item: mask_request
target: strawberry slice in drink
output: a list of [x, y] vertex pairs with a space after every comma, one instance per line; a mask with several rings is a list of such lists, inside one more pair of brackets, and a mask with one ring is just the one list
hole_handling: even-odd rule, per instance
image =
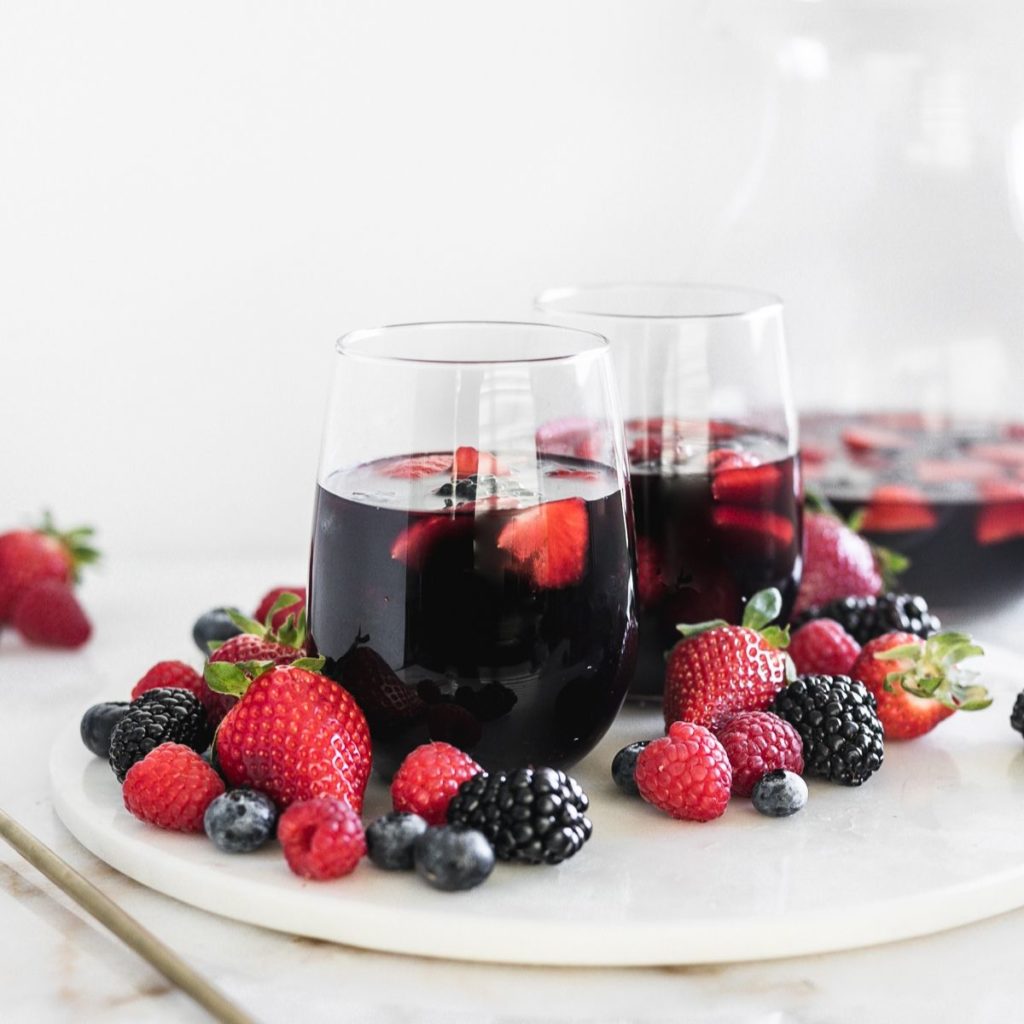
[[900, 485], [884, 485], [874, 489], [869, 503], [860, 520], [859, 529], [868, 532], [886, 533], [891, 532], [905, 532], [934, 529], [938, 522], [936, 514], [921, 491], [913, 487]]
[[736, 505], [715, 505], [712, 510], [712, 522], [716, 529], [727, 534], [730, 539], [748, 546], [771, 548], [788, 548], [794, 542], [795, 530], [792, 520], [766, 509]]
[[962, 482], [967, 483], [980, 483], [1002, 477], [1003, 471], [999, 466], [991, 462], [973, 459], [925, 459], [917, 462], [915, 468], [917, 479], [923, 483], [937, 484]]
[[1017, 441], [1007, 441], [994, 443], [981, 443], [970, 446], [970, 454], [976, 458], [986, 460], [1010, 467], [1019, 467], [1024, 466], [1024, 443]]
[[401, 457], [381, 465], [379, 472], [384, 476], [399, 479], [418, 479], [452, 471], [453, 461], [450, 455], [438, 453]]
[[472, 446], [461, 446], [455, 451], [454, 465], [456, 477], [461, 478], [480, 475], [501, 476], [509, 475], [510, 471], [497, 457], [488, 452], [481, 452]]
[[391, 547], [391, 558], [404, 563], [415, 570], [421, 568], [428, 551], [440, 540], [456, 536], [471, 529], [474, 521], [473, 515], [467, 514], [468, 502], [456, 513], [434, 513], [418, 516], [410, 521], [409, 526], [397, 536]]
[[589, 523], [585, 500], [574, 497], [534, 506], [516, 515], [502, 528], [497, 541], [498, 548], [509, 555], [513, 569], [529, 576], [541, 589], [557, 589], [578, 583], [584, 574], [589, 540]]
[[601, 422], [581, 417], [571, 417], [551, 421], [542, 425], [537, 431], [535, 440], [537, 452], [549, 455], [558, 455], [597, 460], [600, 459], [606, 448], [606, 432]]
[[708, 462], [713, 472], [712, 483], [712, 496], [718, 502], [757, 505], [769, 503], [775, 498], [782, 483], [782, 472], [778, 465], [773, 463], [761, 464], [760, 460], [748, 453], [715, 448], [709, 455]]
[[1012, 539], [1024, 537], [1024, 483], [1001, 481], [983, 485], [981, 489], [984, 503], [979, 511], [975, 526], [975, 535], [979, 544], [986, 545], [998, 544]]
[[642, 606], [649, 607], [656, 605], [662, 600], [668, 591], [668, 585], [664, 578], [661, 566], [661, 555], [654, 541], [644, 536], [636, 536], [637, 587], [637, 595]]
[[860, 425], [844, 429], [841, 436], [843, 442], [851, 453], [860, 455], [877, 453], [896, 452], [910, 447], [911, 443], [910, 439], [894, 431], [882, 428]]

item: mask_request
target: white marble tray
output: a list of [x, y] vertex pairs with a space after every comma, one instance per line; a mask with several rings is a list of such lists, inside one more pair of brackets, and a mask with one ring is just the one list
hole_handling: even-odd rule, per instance
[[[705, 825], [674, 822], [638, 801], [620, 796], [608, 777], [612, 754], [624, 743], [658, 731], [658, 714], [627, 709], [604, 742], [575, 772], [591, 796], [595, 836], [578, 857], [554, 869], [500, 865], [485, 886], [462, 895], [435, 892], [413, 875], [385, 873], [364, 862], [350, 878], [330, 883], [303, 882], [290, 874], [276, 846], [245, 857], [222, 854], [203, 837], [166, 833], [139, 823], [122, 808], [117, 782], [105, 763], [91, 757], [78, 739], [76, 722], [60, 735], [51, 754], [51, 785], [56, 810], [70, 831], [95, 855], [141, 883], [208, 911], [277, 930], [378, 950], [467, 960], [549, 965], [629, 965], [690, 964], [763, 959], [877, 944], [946, 929], [1024, 905], [1024, 742], [1007, 725], [1013, 694], [1024, 685], [1024, 660], [990, 650], [985, 681], [997, 694], [992, 709], [956, 716], [922, 741], [889, 745], [881, 772], [858, 790], [811, 781], [808, 807], [790, 820], [770, 820], [755, 814], [748, 801], [734, 800], [723, 818]], [[366, 818], [387, 809], [387, 790], [373, 783], [367, 795]]]

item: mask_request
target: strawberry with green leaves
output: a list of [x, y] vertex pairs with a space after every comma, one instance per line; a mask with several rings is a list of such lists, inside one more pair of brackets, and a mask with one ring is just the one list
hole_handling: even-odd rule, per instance
[[742, 625], [729, 625], [723, 619], [679, 628], [684, 637], [668, 654], [664, 694], [664, 711], [666, 727], [677, 721], [687, 721], [714, 728], [733, 712], [767, 710], [778, 692], [795, 673], [785, 650], [789, 640], [788, 630], [770, 624], [781, 613], [782, 601], [779, 590], [772, 588], [755, 594], [747, 604]]
[[925, 734], [958, 710], [967, 711], [980, 710], [992, 704], [987, 690], [975, 682], [979, 673], [961, 667], [961, 661], [984, 654], [967, 634], [952, 632], [940, 633], [924, 639], [908, 633], [893, 632], [876, 638], [867, 643], [851, 669], [850, 675], [863, 683], [876, 698], [878, 715], [884, 727], [886, 739], [902, 740], [913, 739]]

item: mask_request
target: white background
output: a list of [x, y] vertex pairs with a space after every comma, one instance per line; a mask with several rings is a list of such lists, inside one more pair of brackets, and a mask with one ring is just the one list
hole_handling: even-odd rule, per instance
[[741, 259], [722, 256], [737, 193], [751, 166], [760, 118], [760, 84], [745, 48], [708, 30], [705, 1], [627, 2], [182, 2], [155, 4], [133, 2], [7, 2], [0, 10], [0, 526], [22, 520], [48, 504], [66, 521], [94, 521], [110, 554], [188, 552], [229, 557], [259, 550], [294, 560], [298, 579], [304, 571], [321, 423], [335, 337], [354, 327], [414, 319], [529, 316], [531, 296], [547, 285], [610, 279], [715, 279], [779, 290], [787, 298], [799, 395], [813, 393], [817, 363], [832, 360], [837, 341], [806, 330], [822, 253], [799, 260], [802, 239], [765, 237]]

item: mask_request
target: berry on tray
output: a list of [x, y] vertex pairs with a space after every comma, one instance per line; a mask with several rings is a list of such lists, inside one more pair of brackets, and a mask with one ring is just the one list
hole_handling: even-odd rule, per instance
[[76, 583], [80, 567], [97, 561], [99, 554], [91, 545], [93, 530], [85, 526], [66, 532], [58, 532], [48, 514], [39, 529], [9, 531], [0, 535], [0, 624], [8, 621], [18, 598], [31, 586], [43, 582], [69, 584]]
[[265, 794], [252, 789], [240, 788], [218, 795], [206, 809], [203, 821], [204, 830], [211, 841], [222, 851], [230, 853], [247, 853], [259, 848], [273, 837], [277, 820], [277, 809], [272, 799]]
[[456, 747], [444, 742], [432, 742], [417, 747], [407, 755], [394, 777], [391, 786], [394, 811], [415, 813], [431, 825], [443, 824], [446, 820], [448, 805], [462, 783], [479, 773], [483, 769], [470, 756]]
[[801, 774], [804, 768], [802, 739], [792, 725], [770, 712], [755, 711], [735, 713], [715, 734], [726, 751], [732, 770], [732, 794], [740, 796], [750, 796], [756, 782], [767, 772], [784, 769]]
[[215, 743], [216, 759], [227, 781], [234, 786], [248, 786], [267, 793], [281, 807], [315, 797], [335, 797], [349, 802], [355, 811], [360, 811], [371, 764], [369, 733], [365, 717], [350, 694], [334, 681], [304, 669], [291, 666], [273, 668], [255, 678], [219, 726]]
[[517, 769], [513, 772], [479, 773], [461, 785], [448, 807], [448, 820], [451, 825], [479, 830], [492, 845], [497, 859], [532, 864], [557, 864], [576, 854], [592, 835], [592, 825], [586, 814], [590, 802], [577, 781], [563, 772], [547, 767]]
[[876, 712], [875, 698], [861, 683], [844, 676], [806, 675], [798, 678], [778, 693], [772, 710], [795, 727], [803, 742], [805, 772], [848, 786], [859, 786], [881, 767], [884, 755], [883, 728]]
[[1016, 696], [1010, 717], [1010, 727], [1019, 733], [1024, 737], [1024, 691], [1022, 691]]
[[53, 580], [43, 580], [32, 584], [20, 592], [13, 605], [12, 624], [26, 641], [37, 645], [64, 648], [77, 648], [86, 643], [91, 635], [92, 627], [69, 584]]
[[565, 587], [577, 583], [583, 575], [589, 542], [589, 524], [585, 500], [573, 497], [536, 505], [517, 514], [503, 527], [497, 542], [499, 549], [508, 553], [515, 568], [531, 577], [540, 589], [551, 589]]
[[444, 891], [464, 891], [478, 886], [491, 875], [495, 862], [495, 852], [483, 834], [477, 830], [460, 828], [448, 825], [429, 827], [414, 843], [414, 863], [417, 873], [434, 888]]
[[941, 624], [938, 618], [930, 612], [926, 601], [921, 595], [900, 593], [887, 593], [878, 597], [848, 597], [809, 609], [794, 619], [794, 628], [814, 619], [827, 618], [836, 621], [862, 646], [875, 637], [891, 632], [905, 632], [924, 637], [939, 631]]
[[719, 620], [680, 628], [684, 638], [671, 650], [667, 660], [664, 696], [664, 712], [666, 727], [677, 721], [689, 721], [711, 727], [726, 713], [745, 710], [765, 710], [785, 683], [789, 664], [783, 648], [789, 637], [783, 630], [768, 625], [781, 610], [781, 596], [778, 590], [772, 589], [756, 594], [746, 605], [743, 626], [729, 625]]
[[958, 710], [979, 710], [991, 705], [991, 698], [985, 688], [974, 683], [978, 673], [961, 668], [960, 661], [982, 655], [983, 651], [966, 634], [949, 632], [934, 635], [925, 640], [912, 634], [895, 632], [871, 640], [864, 648], [851, 670], [851, 676], [861, 681], [875, 697], [878, 713], [887, 739], [904, 740], [916, 738], [930, 731], [943, 720]]
[[123, 783], [130, 768], [161, 744], [176, 743], [201, 753], [210, 745], [211, 731], [209, 721], [201, 703], [191, 692], [178, 688], [148, 690], [132, 702], [127, 711], [114, 728], [111, 735], [109, 761], [118, 781]]
[[849, 675], [852, 666], [861, 650], [861, 645], [847, 633], [841, 624], [831, 619], [823, 618], [809, 621], [795, 631], [787, 649], [799, 674]]
[[366, 851], [365, 835], [358, 814], [343, 800], [330, 797], [320, 797], [293, 802], [282, 814], [278, 823], [277, 835], [289, 867], [297, 876], [319, 881], [337, 878], [352, 873]]
[[797, 613], [832, 600], [848, 596], [875, 596], [882, 590], [883, 580], [870, 544], [835, 516], [824, 512], [807, 511], [804, 520], [804, 566], [795, 608]]
[[204, 657], [209, 657], [211, 650], [211, 644], [219, 645], [243, 631], [233, 619], [227, 608], [219, 607], [203, 613], [196, 621], [193, 626], [192, 635], [195, 643]]
[[370, 859], [376, 866], [386, 870], [412, 870], [414, 866], [414, 847], [417, 840], [428, 828], [427, 822], [417, 814], [402, 812], [392, 812], [376, 819], [366, 829], [367, 852]]
[[644, 800], [677, 819], [704, 822], [720, 817], [727, 807], [732, 786], [732, 771], [726, 750], [710, 730], [692, 722], [676, 722], [671, 725], [667, 736], [653, 741], [638, 756], [635, 775], [639, 791]]
[[128, 770], [123, 786], [124, 805], [135, 818], [164, 829], [189, 832], [202, 832], [204, 815], [212, 801], [224, 792], [224, 784], [220, 777], [194, 749], [179, 743], [169, 742], [156, 747]]
[[125, 715], [129, 707], [128, 702], [104, 702], [92, 706], [84, 713], [80, 726], [80, 732], [84, 744], [93, 754], [104, 759], [109, 759], [111, 735], [115, 726]]
[[135, 700], [144, 693], [154, 689], [167, 688], [178, 688], [188, 690], [203, 702], [207, 689], [200, 674], [190, 666], [178, 660], [168, 660], [155, 663], [140, 679], [131, 690], [131, 699]]
[[755, 783], [752, 793], [752, 804], [759, 813], [772, 817], [784, 817], [792, 815], [804, 807], [808, 798], [808, 790], [806, 784], [799, 774], [786, 770], [774, 770], [766, 773]]
[[619, 750], [613, 758], [611, 770], [614, 783], [624, 792], [633, 796], [639, 795], [635, 777], [636, 762], [641, 752], [648, 746], [651, 741], [645, 740], [632, 743]]

